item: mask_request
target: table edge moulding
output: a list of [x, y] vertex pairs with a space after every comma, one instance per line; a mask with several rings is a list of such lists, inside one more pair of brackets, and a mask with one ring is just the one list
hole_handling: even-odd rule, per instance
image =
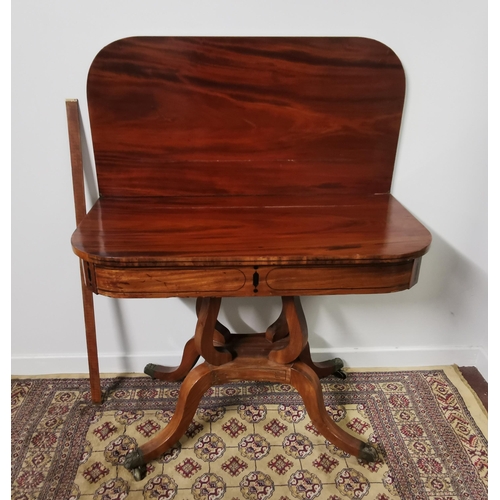
[[[306, 295], [369, 294], [407, 290], [417, 283], [421, 260], [432, 240], [429, 231], [390, 194], [405, 94], [405, 75], [400, 61], [391, 49], [378, 41], [357, 37], [133, 37], [115, 41], [102, 49], [90, 66], [87, 84], [87, 103], [100, 199], [86, 212], [79, 100], [66, 100], [77, 229], [71, 237], [72, 250], [79, 257], [92, 402], [102, 402], [93, 300], [94, 294], [118, 298], [195, 297], [197, 321], [192, 338], [187, 342], [178, 368], [148, 363], [144, 372], [154, 378], [182, 382], [174, 416], [165, 428], [127, 456], [124, 465], [138, 480], [145, 476], [146, 464], [173, 446], [187, 430], [202, 396], [211, 386], [237, 380], [278, 382], [292, 385], [301, 396], [313, 424], [325, 438], [343, 450], [369, 463], [377, 459], [377, 447], [362, 441], [340, 428], [326, 413], [319, 379], [331, 375], [346, 378], [340, 358], [318, 363], [311, 359], [306, 320], [299, 297]], [[281, 297], [282, 311], [265, 332], [253, 334], [233, 333], [217, 319], [222, 297]]]

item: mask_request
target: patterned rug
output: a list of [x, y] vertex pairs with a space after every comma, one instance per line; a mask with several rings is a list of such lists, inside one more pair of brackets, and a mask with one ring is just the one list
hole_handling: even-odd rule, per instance
[[189, 429], [177, 445], [148, 466], [147, 477], [138, 483], [122, 465], [126, 453], [146, 441], [168, 423], [175, 407], [179, 384], [154, 381], [145, 376], [114, 377], [102, 379], [107, 398], [102, 406], [91, 405], [87, 379], [81, 378], [13, 378], [12, 386], [12, 500], [143, 500], [221, 500], [314, 499], [337, 500], [360, 499], [370, 500], [417, 499], [448, 500], [487, 498], [487, 415], [454, 366], [429, 369], [390, 371], [351, 371], [345, 381], [331, 377], [321, 380], [328, 413], [343, 428], [379, 449], [380, 460], [375, 463], [362, 464], [324, 439], [311, 423], [298, 394], [288, 385], [243, 382], [214, 387], [205, 394]]

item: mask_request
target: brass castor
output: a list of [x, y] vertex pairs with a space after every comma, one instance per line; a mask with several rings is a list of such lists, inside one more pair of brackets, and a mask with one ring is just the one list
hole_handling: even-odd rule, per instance
[[366, 443], [362, 443], [359, 454], [358, 459], [366, 463], [375, 462], [378, 460], [378, 453], [376, 449], [371, 445]]
[[135, 468], [130, 471], [136, 481], [140, 481], [144, 479], [146, 477], [147, 469], [146, 465], [142, 465], [142, 466]]
[[125, 468], [129, 470], [133, 476], [136, 481], [140, 481], [145, 478], [147, 471], [147, 467], [140, 449], [136, 449], [130, 453], [126, 456], [123, 464]]
[[148, 375], [152, 378], [155, 378], [154, 375], [156, 368], [157, 365], [152, 363], [148, 363], [145, 367], [144, 369], [144, 373]]

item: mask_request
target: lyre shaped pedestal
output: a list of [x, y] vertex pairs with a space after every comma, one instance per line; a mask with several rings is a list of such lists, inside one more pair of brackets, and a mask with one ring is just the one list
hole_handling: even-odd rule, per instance
[[[367, 462], [374, 462], [378, 457], [374, 447], [352, 436], [337, 425], [328, 415], [325, 407], [319, 378], [333, 374], [345, 378], [342, 361], [338, 358], [317, 364], [312, 361], [309, 348], [306, 322], [299, 297], [282, 297], [283, 308], [279, 317], [263, 334], [233, 334], [217, 320], [221, 299], [213, 297], [198, 298], [196, 308], [198, 319], [195, 334], [186, 344], [180, 364], [176, 369], [148, 363], [144, 372], [154, 378], [171, 381], [183, 379], [174, 415], [168, 425], [147, 442], [127, 456], [124, 465], [138, 480], [144, 477], [147, 463], [157, 458], [175, 444], [188, 428], [203, 395], [211, 386], [239, 380], [250, 380], [286, 383], [294, 387], [301, 396], [312, 423], [325, 438], [341, 449]], [[206, 361], [193, 368], [201, 355]]]

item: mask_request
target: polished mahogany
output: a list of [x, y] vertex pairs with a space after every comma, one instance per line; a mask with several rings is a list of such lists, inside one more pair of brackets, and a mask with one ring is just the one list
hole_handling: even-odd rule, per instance
[[289, 196], [355, 193], [389, 193], [405, 94], [405, 78], [399, 58], [387, 46], [369, 39], [309, 37], [296, 38], [212, 37], [141, 37], [120, 40], [105, 47], [94, 60], [89, 72], [87, 94], [99, 188], [101, 196], [214, 196], [280, 194]]
[[[310, 295], [393, 292], [408, 289], [417, 282], [421, 261], [431, 242], [430, 232], [390, 194], [405, 94], [405, 75], [398, 57], [385, 44], [361, 37], [132, 37], [111, 43], [96, 56], [89, 71], [87, 89], [88, 105], [100, 198], [86, 215], [81, 206], [84, 200], [77, 101], [67, 102], [78, 227], [71, 238], [73, 250], [80, 259], [93, 401], [100, 402], [92, 293], [116, 297], [197, 297], [197, 323], [194, 336], [186, 345], [180, 365], [174, 368], [151, 364], [144, 369], [151, 377], [183, 381], [175, 414], [168, 426], [128, 456], [125, 466], [141, 479], [145, 464], [171, 447], [187, 428], [202, 395], [211, 385], [239, 379], [277, 381], [291, 384], [300, 392], [313, 423], [329, 441], [364, 460], [376, 460], [376, 449], [341, 430], [325, 412], [319, 378], [332, 374], [343, 377], [341, 359], [316, 364], [311, 358], [306, 323], [299, 296]], [[266, 332], [252, 335], [231, 333], [217, 318], [222, 297], [281, 296], [282, 313]], [[194, 369], [200, 355], [206, 361]]]

